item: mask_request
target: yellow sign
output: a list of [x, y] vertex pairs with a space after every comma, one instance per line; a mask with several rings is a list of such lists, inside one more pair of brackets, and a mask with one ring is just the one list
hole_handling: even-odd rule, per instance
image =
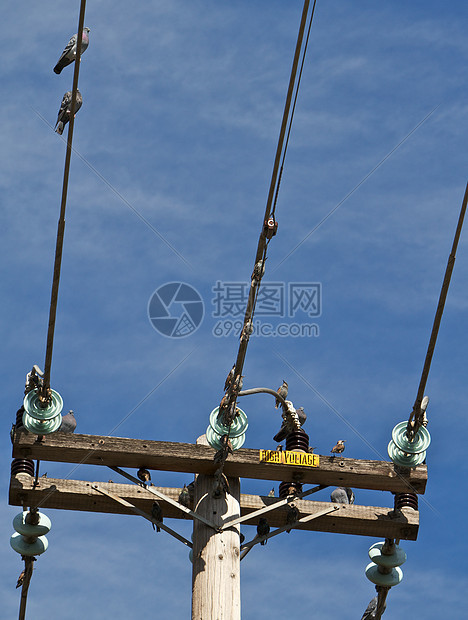
[[319, 466], [319, 455], [293, 451], [260, 450], [259, 462], [277, 463], [296, 466], [317, 467]]

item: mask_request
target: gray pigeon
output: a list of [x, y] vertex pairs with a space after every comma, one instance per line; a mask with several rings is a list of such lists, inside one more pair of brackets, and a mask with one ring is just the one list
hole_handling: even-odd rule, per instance
[[[282, 426], [278, 432], [273, 438], [274, 441], [278, 443], [282, 441], [290, 434], [291, 430], [290, 431], [291, 426], [289, 420], [287, 422], [283, 420]], [[307, 418], [303, 408], [299, 407], [296, 411], [301, 427], [303, 426]]]
[[[63, 97], [58, 115], [56, 124], [55, 131], [61, 135], [63, 134], [64, 126], [70, 121], [71, 113], [72, 91], [67, 91]], [[83, 102], [81, 93], [77, 89], [76, 95], [75, 108], [74, 113], [76, 114], [81, 107]]]
[[70, 433], [74, 433], [75, 429], [76, 429], [77, 423], [73, 410], [70, 410], [67, 415], [62, 416], [62, 421], [60, 426], [58, 430], [59, 432]]
[[[53, 70], [56, 74], [60, 74], [63, 69], [70, 64], [75, 61], [77, 48], [77, 33], [71, 37], [71, 38], [67, 45], [63, 51], [62, 54]], [[82, 37], [81, 54], [83, 54], [87, 48], [89, 43], [89, 34], [90, 30], [87, 26], [83, 30]]]
[[351, 488], [347, 487], [338, 487], [332, 491], [330, 496], [331, 502], [335, 503], [350, 504], [354, 504], [355, 498], [354, 494]]

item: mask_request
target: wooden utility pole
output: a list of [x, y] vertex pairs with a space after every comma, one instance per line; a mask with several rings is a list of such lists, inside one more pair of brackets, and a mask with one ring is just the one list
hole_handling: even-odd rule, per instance
[[[217, 531], [198, 520], [194, 520], [193, 535], [192, 608], [192, 620], [240, 620], [240, 561], [239, 526]], [[216, 527], [221, 528], [225, 521], [240, 517], [240, 478], [227, 478], [221, 477], [219, 481], [213, 476], [200, 474], [196, 477], [194, 493], [194, 504], [197, 513], [213, 523]], [[197, 445], [207, 445], [206, 437], [202, 436], [197, 441]], [[219, 487], [224, 484], [226, 493]]]
[[[35, 477], [25, 472], [11, 476], [9, 502], [14, 505], [121, 514], [136, 514], [151, 520], [151, 507], [156, 498], [165, 517], [161, 528], [192, 549], [193, 563], [192, 596], [192, 620], [240, 620], [240, 554], [239, 524], [257, 526], [260, 516], [266, 517], [273, 530], [268, 536], [274, 536], [289, 528], [396, 539], [416, 540], [419, 526], [419, 512], [407, 506], [396, 511], [391, 507], [375, 507], [359, 505], [341, 505], [304, 498], [327, 486], [347, 486], [357, 488], [377, 489], [394, 493], [424, 493], [427, 480], [427, 469], [424, 464], [412, 469], [400, 470], [391, 462], [361, 460], [329, 456], [314, 455], [314, 464], [310, 467], [312, 455], [287, 454], [278, 459], [278, 453], [266, 450], [240, 449], [228, 456], [222, 474], [213, 460], [215, 450], [200, 438], [196, 444], [150, 441], [93, 435], [54, 433], [38, 438], [21, 427], [13, 432], [13, 458], [107, 466], [134, 483], [96, 482]], [[193, 500], [189, 507], [179, 504], [180, 489], [147, 486], [120, 467], [192, 473], [196, 475]], [[299, 495], [284, 498], [240, 494], [240, 477], [277, 481], [293, 481], [316, 486]], [[166, 518], [184, 519], [193, 518], [193, 541], [189, 541], [166, 525]], [[298, 521], [291, 525], [287, 523], [288, 505], [292, 501], [298, 511]], [[259, 541], [254, 538], [242, 545], [244, 557]]]

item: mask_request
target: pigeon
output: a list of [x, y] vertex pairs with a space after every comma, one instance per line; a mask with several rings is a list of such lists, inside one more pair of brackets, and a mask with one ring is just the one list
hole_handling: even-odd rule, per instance
[[[152, 509], [151, 514], [154, 520], [160, 523], [164, 522], [163, 521], [162, 511], [160, 505], [156, 500], [152, 505]], [[153, 529], [157, 531], [158, 532], [160, 532], [160, 528], [159, 525], [152, 523]]]
[[[77, 45], [77, 33], [71, 37], [71, 38], [67, 45], [63, 51], [62, 54], [53, 70], [56, 74], [60, 74], [63, 69], [70, 64], [75, 61], [76, 57]], [[89, 42], [89, 33], [90, 29], [86, 26], [83, 30], [82, 36], [81, 55], [85, 52], [88, 46]]]
[[[286, 519], [288, 524], [291, 524], [296, 522], [299, 518], [300, 514], [298, 509], [295, 505], [291, 504], [288, 507], [287, 519]], [[286, 533], [290, 533], [291, 529], [288, 529]]]
[[[55, 130], [59, 135], [62, 135], [65, 125], [69, 122], [71, 115], [72, 91], [67, 91], [64, 95], [61, 104], [56, 123]], [[75, 115], [82, 106], [82, 96], [79, 90], [77, 90], [76, 95], [75, 109], [74, 111]]]
[[190, 505], [190, 493], [185, 483], [179, 495], [178, 499], [179, 503], [188, 508]]
[[338, 440], [337, 444], [331, 449], [331, 453], [338, 454], [336, 453], [340, 454], [344, 451], [345, 447], [344, 444], [346, 440]]
[[70, 433], [74, 433], [77, 423], [73, 410], [71, 410], [64, 416], [62, 416], [62, 421], [60, 426], [58, 430], [59, 432]]
[[351, 488], [347, 487], [338, 487], [333, 490], [330, 496], [331, 502], [335, 503], [350, 504], [354, 504], [355, 498], [354, 494]]
[[[273, 438], [274, 441], [278, 443], [284, 440], [290, 433], [291, 424], [288, 419], [288, 421], [283, 420], [282, 426], [278, 432]], [[301, 427], [302, 427], [306, 420], [307, 416], [304, 411], [305, 410], [301, 407], [296, 410], [299, 420]]]
[[[288, 394], [288, 384], [283, 378], [283, 384], [278, 388], [277, 393], [285, 400]], [[275, 409], [276, 408], [277, 409], [281, 403], [280, 399], [276, 399]]]
[[151, 481], [151, 477], [150, 472], [146, 469], [142, 467], [137, 471], [137, 476], [142, 482], [146, 484]]
[[[270, 531], [270, 527], [267, 520], [264, 518], [260, 518], [257, 527], [257, 535], [260, 537], [268, 535]], [[263, 546], [267, 544], [267, 540], [263, 540], [259, 543]]]
[[314, 450], [318, 448], [316, 447], [310, 447], [309, 445], [308, 452], [310, 454], [314, 454]]
[[224, 391], [226, 392], [231, 385], [234, 378], [235, 370], [235, 364], [233, 364], [232, 368], [229, 373], [226, 379], [224, 387]]
[[275, 497], [275, 491], [273, 487], [269, 493], [268, 492], [268, 497]]

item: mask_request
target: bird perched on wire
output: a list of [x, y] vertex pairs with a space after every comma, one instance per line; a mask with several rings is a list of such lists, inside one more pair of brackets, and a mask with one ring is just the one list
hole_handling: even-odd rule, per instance
[[[75, 61], [76, 57], [77, 47], [77, 34], [74, 34], [71, 38], [62, 53], [56, 65], [53, 70], [56, 74], [60, 74], [63, 69], [70, 64]], [[82, 34], [81, 56], [85, 52], [89, 44], [89, 34], [90, 30], [88, 27], [84, 27]]]
[[[277, 393], [285, 400], [288, 394], [288, 384], [283, 378], [283, 384], [278, 388]], [[277, 397], [275, 407], [277, 409], [281, 403], [281, 402]]]
[[[287, 506], [288, 511], [286, 520], [288, 524], [292, 524], [298, 521], [300, 514], [298, 508], [293, 504], [291, 504]], [[291, 529], [288, 529], [286, 533], [290, 533]]]
[[331, 453], [337, 454], [341, 454], [344, 450], [345, 449], [345, 445], [344, 444], [346, 440], [338, 440], [337, 444], [331, 449]]
[[146, 469], [142, 467], [137, 471], [137, 476], [142, 482], [146, 484], [150, 482], [151, 481], [151, 477], [150, 472]]
[[267, 259], [267, 257], [264, 258], [266, 259], [262, 259], [258, 261], [255, 265], [252, 273], [251, 280], [260, 280], [263, 276], [265, 272], [265, 262]]
[[335, 503], [350, 504], [354, 504], [355, 498], [354, 494], [351, 488], [347, 487], [338, 487], [332, 491], [330, 496], [331, 502]]
[[[297, 429], [292, 426], [289, 417], [287, 420], [283, 420], [282, 425], [280, 429], [277, 434], [273, 438], [273, 440], [278, 443], [282, 441], [292, 432]], [[303, 407], [299, 407], [296, 411], [301, 427], [302, 427], [306, 420], [307, 416], [304, 411]]]
[[[62, 135], [65, 125], [70, 121], [71, 115], [72, 91], [67, 91], [64, 95], [61, 104], [56, 123], [55, 130], [59, 135]], [[75, 107], [74, 114], [76, 114], [81, 107], [83, 102], [82, 95], [78, 89], [76, 93]]]
[[[267, 520], [264, 518], [260, 518], [257, 527], [257, 533], [258, 537], [267, 536], [270, 531], [270, 527]], [[259, 543], [263, 546], [267, 544], [267, 540], [263, 540]]]
[[[152, 505], [152, 509], [151, 514], [153, 519], [161, 524], [163, 521], [162, 511], [160, 505], [156, 500]], [[156, 527], [154, 521], [152, 524], [154, 530], [155, 530], [160, 533], [160, 528], [158, 524], [156, 522]]]
[[228, 374], [226, 379], [224, 387], [224, 388], [225, 393], [231, 385], [233, 381], [235, 373], [235, 368], [236, 364], [233, 364], [232, 368]]
[[70, 433], [74, 433], [75, 429], [76, 429], [77, 423], [73, 410], [70, 410], [67, 415], [62, 416], [62, 420], [61, 424], [59, 428], [59, 432]]
[[188, 508], [189, 507], [191, 502], [190, 499], [190, 494], [188, 489], [186, 485], [184, 484], [178, 499], [179, 503]]
[[17, 581], [16, 588], [18, 588], [22, 586], [23, 584], [26, 572], [26, 569], [23, 569], [19, 576]]

